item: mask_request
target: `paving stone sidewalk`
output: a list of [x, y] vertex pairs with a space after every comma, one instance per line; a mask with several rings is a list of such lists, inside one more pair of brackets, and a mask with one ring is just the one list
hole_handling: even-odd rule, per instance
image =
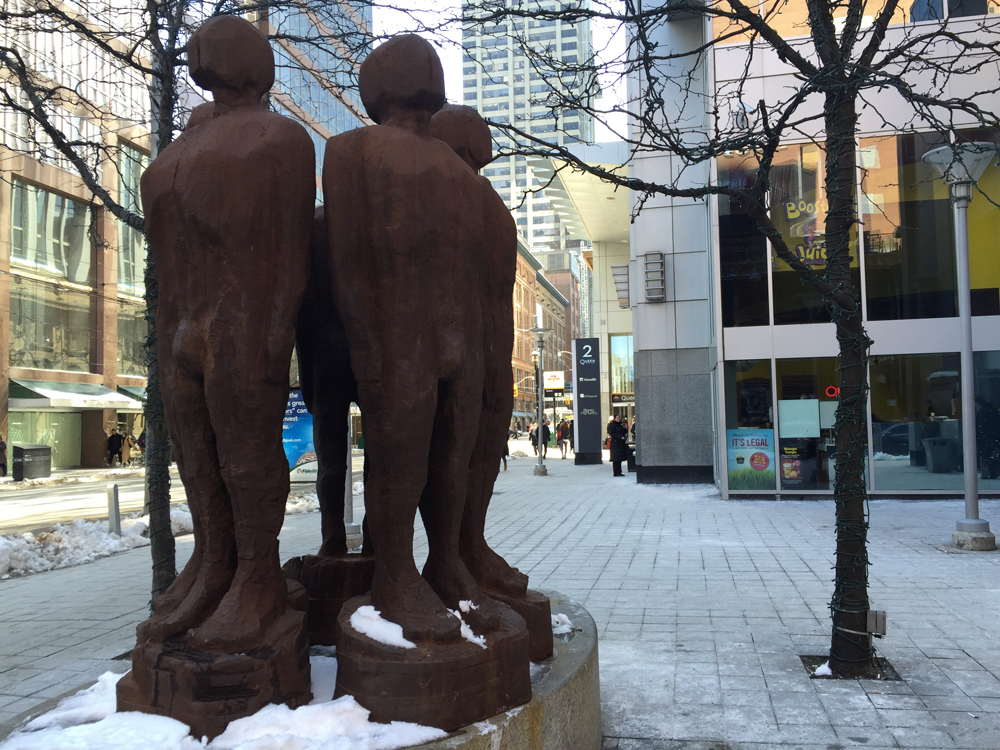
[[[1000, 748], [1000, 553], [966, 553], [950, 549], [951, 532], [963, 506], [959, 501], [878, 501], [871, 503], [871, 591], [873, 606], [888, 611], [888, 636], [878, 645], [902, 676], [903, 682], [811, 680], [799, 661], [800, 654], [822, 654], [828, 649], [834, 520], [833, 501], [788, 502], [724, 501], [708, 486], [636, 486], [633, 476], [613, 480], [610, 466], [581, 467], [550, 457], [548, 478], [532, 476], [533, 460], [520, 458], [499, 476], [488, 531], [494, 547], [531, 576], [533, 586], [559, 590], [585, 604], [599, 627], [605, 748], [623, 750], [727, 750], [879, 748]], [[0, 582], [0, 738], [17, 715], [110, 669], [125, 671], [128, 663], [111, 659], [132, 647], [135, 624], [147, 615], [149, 582], [147, 549], [140, 549], [86, 565]], [[319, 539], [319, 515], [287, 516], [282, 535], [283, 557], [314, 551]], [[1000, 501], [983, 501], [981, 514], [1000, 528]], [[190, 537], [179, 541], [179, 560], [190, 554]], [[418, 529], [416, 556], [421, 561], [426, 549]]]

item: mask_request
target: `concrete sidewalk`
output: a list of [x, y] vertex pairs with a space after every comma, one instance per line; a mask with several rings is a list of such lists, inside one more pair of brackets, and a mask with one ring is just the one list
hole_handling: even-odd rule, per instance
[[[531, 576], [532, 585], [561, 591], [587, 606], [599, 626], [605, 747], [626, 750], [774, 748], [999, 748], [1000, 738], [1000, 553], [963, 553], [950, 548], [950, 534], [963, 509], [959, 501], [873, 501], [870, 541], [872, 606], [888, 611], [888, 636], [878, 645], [903, 677], [903, 682], [810, 680], [798, 657], [823, 653], [828, 649], [834, 520], [833, 501], [789, 502], [722, 501], [714, 488], [703, 486], [636, 486], [632, 476], [613, 480], [610, 466], [580, 467], [549, 455], [549, 477], [532, 476], [533, 459], [515, 459], [499, 478], [487, 528], [494, 547]], [[148, 610], [148, 550], [140, 549], [78, 567], [0, 582], [0, 723], [109, 670], [125, 671], [128, 663], [111, 659], [132, 647], [135, 627]], [[287, 516], [282, 535], [282, 556], [314, 551], [319, 541], [319, 516]], [[982, 515], [1000, 526], [1000, 501], [983, 501]], [[418, 529], [416, 558], [422, 561], [426, 549]], [[190, 537], [179, 541], [179, 556], [190, 554]]]

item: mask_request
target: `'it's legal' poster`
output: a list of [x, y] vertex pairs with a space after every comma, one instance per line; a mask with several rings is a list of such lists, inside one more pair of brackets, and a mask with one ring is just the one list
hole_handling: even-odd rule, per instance
[[770, 429], [739, 429], [727, 431], [727, 449], [728, 483], [730, 490], [775, 490], [774, 439], [774, 431]]

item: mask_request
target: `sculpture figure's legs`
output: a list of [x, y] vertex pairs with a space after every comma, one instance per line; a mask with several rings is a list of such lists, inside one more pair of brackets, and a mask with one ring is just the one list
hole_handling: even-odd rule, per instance
[[236, 569], [236, 554], [231, 505], [220, 473], [215, 437], [206, 402], [203, 382], [178, 366], [168, 345], [161, 348], [159, 362], [163, 379], [172, 386], [163, 393], [170, 434], [177, 447], [179, 472], [185, 487], [195, 529], [195, 544], [193, 554], [182, 572], [170, 587], [156, 602], [154, 616], [139, 626], [139, 640], [166, 638], [185, 631], [203, 621], [229, 587]]
[[286, 588], [279, 564], [278, 535], [282, 525], [289, 487], [288, 468], [280, 438], [282, 418], [287, 402], [287, 387], [255, 381], [233, 384], [229, 382], [206, 383], [210, 411], [213, 415], [222, 477], [231, 499], [237, 552], [237, 568], [230, 587], [212, 616], [191, 634], [194, 643], [209, 650], [238, 651], [256, 647], [269, 626], [285, 611]]
[[473, 364], [467, 372], [454, 380], [441, 383], [438, 394], [438, 406], [434, 421], [432, 444], [434, 450], [429, 462], [427, 483], [420, 501], [420, 510], [428, 538], [429, 554], [423, 570], [423, 576], [446, 605], [457, 610], [461, 600], [472, 601], [479, 609], [467, 618], [473, 622], [495, 624], [498, 616], [495, 604], [484, 595], [459, 554], [459, 538], [467, 487], [469, 463], [474, 446], [467, 431], [468, 424], [477, 424], [482, 402], [482, 366]]
[[468, 492], [462, 519], [460, 546], [461, 556], [470, 572], [486, 592], [497, 592], [512, 596], [522, 596], [527, 589], [528, 577], [510, 565], [487, 544], [485, 537], [486, 518], [496, 478], [496, 467], [503, 452], [503, 446], [507, 438], [507, 424], [509, 409], [499, 412], [494, 404], [486, 403], [483, 408], [474, 452], [470, 464]]
[[[460, 638], [458, 621], [448, 614], [440, 599], [416, 569], [412, 554], [415, 513], [426, 481], [437, 398], [435, 383], [426, 376], [422, 379], [418, 364], [402, 363], [412, 369], [400, 371], [400, 378], [385, 373], [378, 382], [359, 381], [359, 395], [365, 405], [364, 422], [366, 449], [372, 467], [366, 489], [366, 519], [376, 552], [371, 594], [372, 604], [385, 618], [402, 626], [406, 638], [416, 641], [436, 640], [448, 642]], [[434, 446], [434, 456], [444, 455]]]
[[313, 434], [319, 469], [316, 484], [316, 489], [321, 513], [322, 545], [318, 553], [321, 556], [339, 557], [347, 554], [347, 544], [344, 520], [345, 485], [347, 469], [346, 460], [348, 444], [347, 423], [350, 406], [350, 398], [344, 390], [344, 384], [338, 383], [336, 378], [317, 377], [313, 408]]

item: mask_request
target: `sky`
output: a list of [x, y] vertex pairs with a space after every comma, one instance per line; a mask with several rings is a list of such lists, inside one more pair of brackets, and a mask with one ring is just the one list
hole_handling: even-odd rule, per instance
[[[447, 19], [459, 17], [459, 3], [443, 3], [432, 0], [398, 0], [396, 7], [373, 5], [373, 22], [375, 35], [408, 32], [421, 23], [429, 27], [441, 24]], [[460, 23], [452, 23], [433, 33], [423, 33], [437, 48], [445, 75], [446, 95], [449, 102], [462, 104], [462, 56]], [[615, 59], [624, 52], [624, 34], [620, 27], [605, 23], [593, 22], [591, 28], [594, 48], [599, 60]], [[618, 140], [625, 125], [625, 115], [614, 113], [606, 118], [607, 122], [597, 121], [595, 132], [597, 142]], [[609, 109], [615, 105], [622, 105], [625, 100], [624, 86], [609, 75], [602, 75], [603, 98], [598, 105], [600, 109]], [[408, 14], [397, 9], [404, 4], [411, 10]]]

